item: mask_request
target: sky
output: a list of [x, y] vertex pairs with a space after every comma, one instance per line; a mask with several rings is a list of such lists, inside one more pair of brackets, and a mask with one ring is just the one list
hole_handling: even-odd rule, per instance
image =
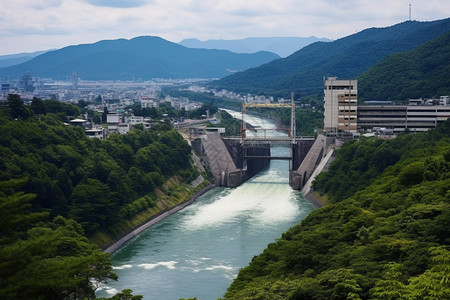
[[187, 38], [196, 38], [201, 40], [216, 39], [240, 39], [248, 37], [304, 37], [315, 36], [321, 38], [337, 39], [371, 27], [385, 27], [409, 20], [409, 7], [411, 3], [411, 19], [419, 21], [431, 21], [450, 17], [450, 1], [446, 0], [268, 0], [37, 0], [0, 0], [0, 55], [12, 54], [60, 48], [71, 45], [91, 43], [106, 39], [131, 38], [145, 35], [158, 36], [173, 42], [178, 42]]

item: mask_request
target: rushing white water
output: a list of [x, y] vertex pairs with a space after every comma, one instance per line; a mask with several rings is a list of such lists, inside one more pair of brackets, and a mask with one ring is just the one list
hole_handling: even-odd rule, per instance
[[[265, 170], [237, 188], [215, 188], [201, 197], [192, 205], [156, 224], [133, 239], [113, 254], [112, 261], [115, 271], [119, 276], [118, 282], [103, 283], [97, 292], [97, 296], [110, 296], [126, 288], [132, 289], [134, 294], [144, 295], [144, 299], [170, 300], [184, 298], [196, 297], [200, 300], [216, 299], [221, 297], [241, 269], [251, 261], [252, 257], [261, 253], [268, 244], [274, 242], [284, 232], [307, 216], [315, 207], [298, 192], [291, 189], [288, 183], [288, 173], [289, 163], [285, 161], [271, 161], [270, 166]], [[269, 127], [274, 128], [274, 124], [259, 118], [246, 117], [246, 121], [255, 126]], [[275, 155], [285, 155], [290, 150], [283, 148], [274, 148], [271, 152]]]

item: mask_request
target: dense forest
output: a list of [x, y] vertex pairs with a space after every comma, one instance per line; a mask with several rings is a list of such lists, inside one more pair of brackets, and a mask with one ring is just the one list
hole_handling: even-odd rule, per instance
[[163, 183], [175, 175], [179, 182], [190, 182], [200, 174], [191, 165], [190, 148], [181, 135], [165, 122], [158, 123], [149, 130], [134, 129], [126, 135], [111, 134], [106, 140], [86, 138], [83, 128], [64, 124], [68, 116], [76, 116], [80, 112], [77, 107], [50, 100], [33, 99], [31, 106], [25, 105], [18, 95], [9, 95], [8, 99], [0, 109], [0, 221], [0, 299], [33, 298], [47, 298], [60, 299], [65, 297], [80, 298], [93, 296], [92, 280], [117, 279], [111, 268], [108, 256], [86, 238], [100, 231], [108, 233], [115, 230], [116, 225], [131, 218], [146, 209], [157, 206], [154, 190], [158, 188], [164, 190]]
[[281, 238], [267, 247], [261, 255], [255, 256], [249, 266], [241, 270], [223, 299], [426, 299], [450, 299], [449, 271], [450, 265], [450, 119], [434, 130], [417, 134], [406, 134], [392, 140], [369, 138], [346, 143], [337, 153], [335, 161], [330, 165], [329, 171], [321, 174], [314, 182], [314, 188], [328, 198], [329, 204], [313, 212], [299, 224], [283, 234]]
[[358, 77], [359, 100], [402, 100], [412, 98], [418, 98], [433, 97], [438, 98], [442, 95], [450, 95], [450, 30], [448, 32], [419, 47], [407, 52], [392, 54], [382, 61]]

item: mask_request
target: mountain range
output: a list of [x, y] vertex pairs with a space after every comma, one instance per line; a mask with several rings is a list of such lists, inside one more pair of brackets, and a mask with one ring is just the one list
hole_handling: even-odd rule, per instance
[[324, 38], [318, 38], [313, 36], [311, 37], [251, 37], [243, 39], [231, 40], [225, 40], [221, 39], [217, 40], [211, 40], [201, 41], [197, 39], [185, 39], [178, 43], [182, 45], [191, 48], [218, 49], [227, 50], [237, 53], [254, 53], [260, 51], [267, 51], [275, 53], [282, 57], [286, 57], [304, 47], [312, 43], [320, 41], [330, 42], [331, 40]]
[[261, 51], [251, 54], [239, 54], [224, 50], [192, 49], [154, 36], [144, 36], [131, 39], [106, 40], [91, 44], [86, 44], [66, 47], [58, 50], [47, 52], [21, 64], [7, 67], [0, 69], [0, 78], [17, 78], [29, 71], [34, 76], [58, 79], [65, 79], [75, 71], [80, 78], [88, 80], [126, 80], [141, 79], [146, 80], [154, 78], [220, 78], [235, 72], [258, 66], [280, 57], [272, 52]]
[[23, 63], [31, 59], [44, 53], [50, 51], [48, 50], [46, 51], [39, 51], [28, 53], [20, 53], [16, 54], [4, 55], [0, 56], [0, 68], [2, 67], [6, 67], [15, 65]]
[[323, 90], [323, 80], [325, 76], [336, 76], [340, 78], [355, 78], [391, 54], [411, 50], [449, 31], [450, 27], [450, 18], [427, 22], [408, 21], [384, 28], [370, 28], [332, 42], [316, 42], [305, 47], [285, 58], [275, 60], [255, 68], [234, 74], [213, 82], [211, 86], [217, 88], [222, 88], [244, 93], [265, 93], [277, 96], [288, 96], [293, 90], [298, 96], [319, 93]]
[[[361, 100], [384, 99], [405, 99], [409, 97], [426, 97], [449, 93], [443, 86], [450, 86], [443, 78], [450, 78], [450, 60], [448, 56], [448, 38], [444, 38], [421, 49], [420, 47], [450, 31], [450, 18], [426, 22], [408, 21], [384, 28], [370, 28], [346, 37], [330, 42], [319, 41], [306, 46], [285, 58], [281, 58], [276, 54], [265, 51], [254, 53], [236, 53], [226, 50], [189, 48], [157, 37], [146, 36], [130, 39], [106, 40], [91, 44], [71, 46], [41, 54], [21, 64], [0, 68], [0, 78], [17, 78], [29, 71], [33, 76], [66, 79], [75, 71], [82, 80], [146, 80], [154, 78], [221, 78], [210, 83], [211, 87], [230, 90], [241, 93], [268, 94], [274, 96], [288, 97], [292, 91], [298, 96], [322, 93], [324, 76], [336, 76], [340, 78], [358, 78]], [[222, 46], [235, 47], [253, 41], [262, 48], [262, 40], [249, 38], [235, 41], [223, 41]], [[193, 40], [184, 40], [185, 45], [190, 42], [199, 44]], [[212, 46], [213, 41], [205, 41], [206, 45]], [[14, 60], [18, 57], [6, 57]]]

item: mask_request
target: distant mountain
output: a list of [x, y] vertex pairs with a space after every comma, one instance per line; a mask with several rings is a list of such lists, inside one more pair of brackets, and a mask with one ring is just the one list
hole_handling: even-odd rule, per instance
[[197, 39], [185, 39], [178, 43], [189, 48], [218, 49], [227, 50], [238, 53], [254, 53], [260, 51], [267, 51], [275, 53], [282, 57], [286, 57], [291, 54], [312, 43], [320, 41], [324, 41], [328, 42], [332, 40], [324, 38], [318, 38], [313, 36], [311, 37], [252, 37], [236, 40], [211, 40], [201, 41]]
[[28, 53], [22, 53], [16, 54], [4, 55], [0, 56], [0, 68], [3, 67], [11, 66], [23, 63], [27, 61], [50, 50], [45, 51], [40, 51]]
[[51, 51], [36, 57], [22, 64], [0, 69], [0, 77], [14, 78], [20, 76], [26, 72], [30, 72], [32, 76], [47, 77], [58, 79], [64, 79], [75, 70], [80, 78], [88, 80], [123, 80], [161, 78], [220, 78], [235, 72], [258, 66], [278, 58], [276, 54], [268, 52], [260, 52], [252, 54], [238, 54], [223, 50], [192, 49], [168, 41], [158, 37], [144, 36], [131, 39], [106, 40], [91, 44], [86, 44], [66, 47], [55, 51]]
[[448, 32], [408, 52], [392, 54], [361, 75], [358, 79], [359, 98], [362, 100], [405, 100], [410, 98], [431, 97], [437, 97], [443, 95], [450, 95], [450, 30]]
[[442, 20], [427, 22], [407, 21], [387, 28], [371, 28], [337, 40], [333, 42], [316, 42], [305, 47], [286, 58], [275, 60], [262, 66], [228, 76], [212, 83], [212, 87], [229, 89], [238, 92], [267, 93], [277, 96], [288, 96], [293, 90], [298, 95], [308, 95], [314, 93], [320, 93], [323, 88], [323, 76], [336, 76], [342, 78], [355, 78], [392, 53], [408, 51], [450, 30], [450, 18]]

